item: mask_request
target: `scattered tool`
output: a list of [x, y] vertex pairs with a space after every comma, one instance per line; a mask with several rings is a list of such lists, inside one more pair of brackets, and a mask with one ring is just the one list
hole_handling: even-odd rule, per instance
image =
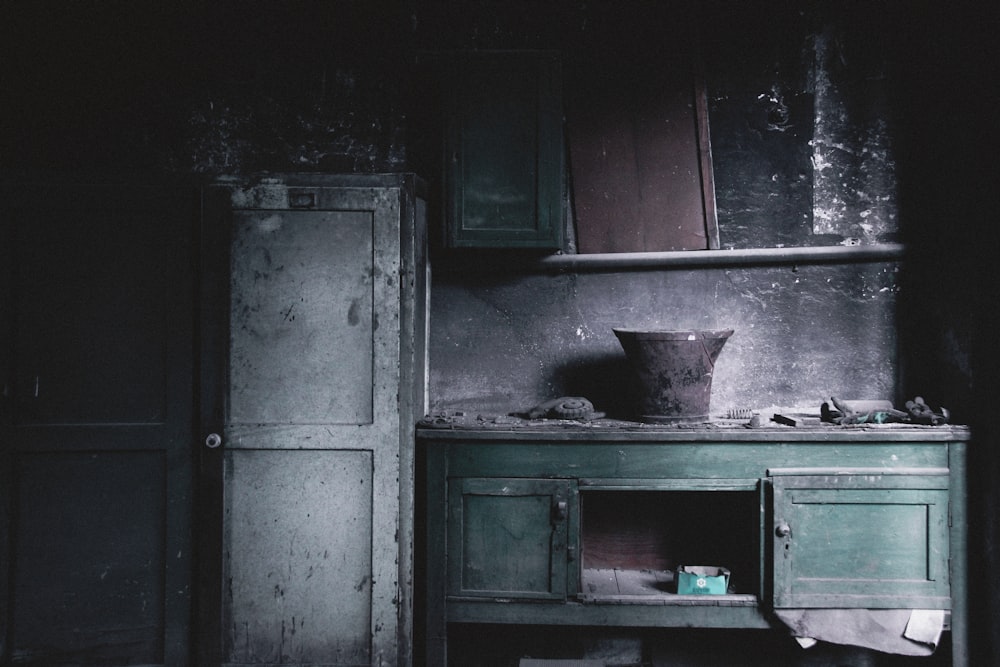
[[905, 423], [936, 425], [947, 423], [949, 416], [947, 409], [936, 412], [929, 408], [921, 397], [917, 397], [913, 400], [906, 403], [907, 411], [897, 410], [888, 400], [843, 400], [831, 397], [830, 403], [824, 402], [821, 406], [821, 421], [841, 425], [866, 424]]
[[795, 427], [800, 425], [804, 422], [800, 419], [779, 413], [775, 413], [771, 418], [772, 421], [781, 424]]
[[940, 408], [940, 412], [936, 412], [927, 405], [922, 397], [918, 396], [911, 400], [906, 402], [905, 406], [913, 423], [923, 424], [927, 424], [935, 426], [948, 423], [950, 417], [950, 413], [947, 408]]

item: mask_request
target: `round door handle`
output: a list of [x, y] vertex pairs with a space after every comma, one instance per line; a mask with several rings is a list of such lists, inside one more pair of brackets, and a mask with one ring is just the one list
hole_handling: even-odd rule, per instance
[[222, 443], [222, 437], [217, 433], [210, 433], [205, 440], [205, 445], [209, 448], [213, 449], [219, 447]]
[[776, 536], [781, 537], [787, 537], [791, 534], [791, 530], [790, 526], [786, 523], [782, 523], [777, 526], [775, 530]]

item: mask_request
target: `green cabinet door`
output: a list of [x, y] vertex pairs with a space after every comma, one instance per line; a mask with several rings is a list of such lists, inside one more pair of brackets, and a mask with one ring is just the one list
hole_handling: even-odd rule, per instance
[[503, 248], [508, 247], [559, 249], [562, 245], [564, 164], [564, 147], [559, 58], [553, 52], [464, 52], [447, 67], [446, 99], [447, 119], [445, 160], [448, 242], [451, 247]]
[[786, 474], [769, 470], [773, 487], [773, 587], [775, 608], [950, 608], [948, 498], [948, 470], [941, 470], [939, 474], [891, 474], [885, 471], [847, 471], [811, 474]]
[[567, 591], [567, 548], [569, 517], [571, 510], [571, 484], [566, 480], [460, 478], [449, 480], [448, 521], [448, 593], [450, 597], [479, 597], [565, 600]]

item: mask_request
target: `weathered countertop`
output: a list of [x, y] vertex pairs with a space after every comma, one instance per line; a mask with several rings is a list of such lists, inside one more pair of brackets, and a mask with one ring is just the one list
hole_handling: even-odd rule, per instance
[[968, 427], [960, 425], [929, 426], [902, 423], [837, 425], [821, 422], [818, 417], [800, 417], [801, 425], [789, 426], [770, 421], [753, 428], [746, 419], [719, 419], [704, 423], [680, 424], [654, 424], [607, 418], [588, 420], [556, 419], [531, 419], [507, 415], [484, 415], [469, 413], [453, 412], [439, 415], [428, 415], [417, 424], [417, 438], [427, 440], [524, 441], [565, 442], [606, 441], [659, 442], [888, 442], [965, 442], [971, 437]]

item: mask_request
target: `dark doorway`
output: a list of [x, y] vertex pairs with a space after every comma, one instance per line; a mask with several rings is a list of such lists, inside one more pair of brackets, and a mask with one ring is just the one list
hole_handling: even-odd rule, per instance
[[0, 238], [0, 475], [3, 529], [0, 533], [0, 621], [3, 663], [25, 665], [184, 665], [189, 663], [192, 573], [195, 274], [195, 191], [174, 186], [39, 179], [4, 183]]

